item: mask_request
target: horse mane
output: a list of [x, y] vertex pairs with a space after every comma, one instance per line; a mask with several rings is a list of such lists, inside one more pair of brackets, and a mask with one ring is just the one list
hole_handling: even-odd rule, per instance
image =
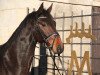
[[42, 14], [47, 15], [48, 17], [48, 13], [44, 8], [41, 14], [36, 11], [33, 12], [28, 14], [25, 18], [20, 24], [18, 28], [16, 29], [12, 35], [8, 40], [7, 42], [0, 46], [0, 57], [2, 55], [3, 57], [2, 53], [3, 54], [6, 52], [7, 48], [8, 48], [12, 45], [13, 41], [16, 41], [18, 36], [19, 36], [19, 34], [23, 28], [25, 28], [29, 20], [31, 20], [36, 21], [38, 17]]
[[0, 45], [0, 56], [6, 52], [7, 48], [8, 48], [12, 45], [13, 41], [17, 41], [16, 40], [19, 35], [19, 34], [24, 27], [26, 27], [26, 26], [28, 22], [26, 21], [30, 21], [28, 20], [33, 19], [34, 22], [35, 18], [36, 12], [31, 12], [33, 13], [28, 14], [20, 24], [18, 28], [16, 29], [12, 35], [8, 40], [7, 42], [2, 45]]

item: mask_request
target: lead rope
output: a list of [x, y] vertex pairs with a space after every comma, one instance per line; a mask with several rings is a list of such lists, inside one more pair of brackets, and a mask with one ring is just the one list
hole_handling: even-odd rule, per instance
[[[54, 60], [54, 57], [50, 49], [49, 49], [51, 57], [53, 60], [54, 64], [57, 69], [59, 74], [61, 75], [61, 74]], [[66, 71], [63, 64], [61, 59], [59, 54], [58, 56], [59, 60], [62, 66], [63, 71], [64, 69], [65, 75], [67, 75]], [[63, 74], [62, 73], [62, 75], [63, 75]]]
[[61, 75], [61, 74], [58, 67], [57, 66], [55, 61], [53, 60], [55, 60], [53, 55], [49, 47], [50, 54], [55, 66], [57, 69], [59, 74]]
[[59, 53], [58, 56], [60, 62], [62, 66], [63, 71], [64, 69], [65, 75], [67, 75], [67, 74], [62, 61], [61, 60]]

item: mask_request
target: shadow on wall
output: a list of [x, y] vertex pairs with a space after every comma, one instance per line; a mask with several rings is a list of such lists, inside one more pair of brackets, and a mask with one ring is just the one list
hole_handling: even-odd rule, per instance
[[44, 44], [41, 44], [40, 47], [40, 55], [42, 55], [40, 58], [39, 62], [39, 66], [37, 67], [33, 67], [31, 70], [31, 71], [30, 75], [46, 75], [47, 73], [47, 62], [46, 49], [44, 46]]

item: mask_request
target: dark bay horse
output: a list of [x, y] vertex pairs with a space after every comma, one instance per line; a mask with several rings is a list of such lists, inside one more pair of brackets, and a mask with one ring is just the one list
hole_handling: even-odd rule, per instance
[[50, 13], [52, 9], [52, 5], [46, 10], [45, 8], [44, 10], [43, 4], [44, 3], [42, 3], [38, 10], [27, 15], [25, 19], [23, 20], [19, 26], [15, 31], [8, 41], [4, 44], [0, 46], [0, 75], [29, 75], [29, 70], [34, 54], [35, 47], [37, 42], [41, 43], [45, 43], [48, 48], [52, 48], [51, 49], [53, 52], [58, 54], [62, 53], [64, 48], [59, 35], [56, 29], [56, 23], [53, 19], [53, 18]]

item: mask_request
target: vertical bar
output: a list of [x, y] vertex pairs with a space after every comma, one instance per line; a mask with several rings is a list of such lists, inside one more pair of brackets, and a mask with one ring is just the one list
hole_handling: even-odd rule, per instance
[[[64, 31], [65, 24], [65, 20], [64, 16], [65, 18], [65, 13], [63, 11], [63, 19], [62, 32], [62, 41], [64, 44]], [[64, 67], [64, 51], [62, 54], [62, 64]], [[64, 75], [65, 71], [64, 73], [64, 69], [62, 72], [62, 75]]]
[[[57, 62], [57, 66], [59, 66], [59, 61], [57, 59], [58, 64]], [[55, 17], [56, 18], [56, 14], [55, 12], [54, 14], [54, 19]], [[58, 73], [55, 75], [59, 75], [59, 73]], [[56, 23], [56, 19], [55, 19], [55, 21]], [[54, 66], [56, 67], [55, 64]], [[56, 69], [55, 67], [54, 69]], [[54, 56], [55, 56], [55, 55], [54, 54]]]
[[[71, 53], [73, 50], [73, 38], [71, 38]], [[71, 16], [71, 24], [73, 27], [73, 10], [71, 13], [72, 18]], [[72, 71], [74, 72], [74, 67]]]
[[[71, 24], [73, 27], [73, 10], [71, 13], [72, 18], [71, 16]], [[71, 52], [73, 49], [73, 38], [70, 40], [72, 41], [71, 44]]]
[[[93, 59], [92, 55], [92, 51], [93, 53], [92, 48], [92, 43], [93, 43], [91, 39], [89, 40], [91, 40], [90, 43], [90, 62], [92, 67], [92, 59], [93, 61], [92, 57]], [[93, 12], [92, 10], [91, 17], [91, 21], [93, 16]], [[93, 35], [93, 27], [91, 22], [92, 32]]]
[[44, 43], [43, 43], [41, 44], [40, 45], [40, 53], [39, 66], [38, 65], [39, 69], [38, 68], [39, 75], [46, 75], [47, 71], [47, 59], [46, 52], [46, 48]]
[[35, 8], [33, 8], [33, 11], [35, 11]]
[[[80, 64], [82, 60], [82, 39], [80, 39]], [[82, 17], [81, 18], [81, 29], [82, 29], [83, 17], [83, 9], [81, 12]]]
[[29, 7], [27, 7], [26, 10], [27, 16], [29, 13]]
[[[81, 44], [80, 49], [80, 62], [81, 64], [82, 56], [82, 39], [80, 39], [80, 46]], [[83, 9], [81, 12], [82, 17], [81, 18], [81, 29], [82, 29], [83, 17]]]
[[[54, 65], [53, 70], [54, 68], [53, 73], [53, 75], [55, 75], [56, 71], [55, 73], [55, 63], [53, 63]], [[55, 59], [55, 53], [54, 56], [54, 62], [56, 62]], [[54, 19], [56, 16], [56, 12], [54, 15]]]
[[[54, 69], [53, 75], [55, 75], [56, 71], [55, 73], [55, 62], [54, 64], [53, 71]], [[54, 63], [55, 61], [55, 53], [54, 55]]]

